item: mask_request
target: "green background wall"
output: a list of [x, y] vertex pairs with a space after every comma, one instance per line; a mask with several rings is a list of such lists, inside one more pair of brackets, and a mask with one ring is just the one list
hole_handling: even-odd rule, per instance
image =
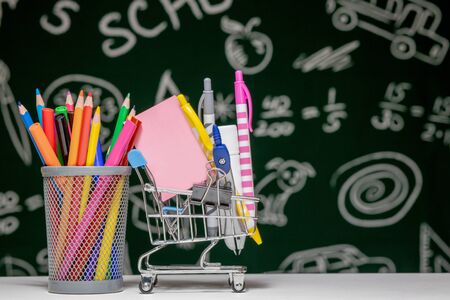
[[[450, 177], [450, 101], [448, 44], [450, 11], [448, 1], [398, 0], [394, 1], [276, 1], [196, 0], [177, 1], [182, 6], [175, 10], [170, 0], [106, 1], [0, 1], [0, 154], [1, 160], [0, 191], [0, 275], [24, 275], [47, 274], [45, 223], [39, 160], [19, 120], [15, 101], [23, 101], [35, 119], [34, 88], [39, 87], [49, 105], [61, 104], [67, 88], [76, 94], [80, 88], [94, 92], [95, 104], [102, 106], [103, 126], [111, 129], [124, 95], [129, 91], [138, 112], [173, 94], [184, 92], [195, 106], [202, 92], [202, 78], [212, 77], [216, 98], [217, 124], [234, 123], [233, 74], [235, 68], [242, 69], [253, 96], [254, 116], [252, 142], [256, 190], [262, 198], [260, 209], [260, 230], [265, 244], [258, 246], [250, 239], [238, 258], [221, 243], [212, 254], [212, 260], [247, 265], [250, 272], [288, 271], [325, 272], [441, 272], [450, 270], [450, 198], [448, 192]], [[127, 272], [136, 272], [137, 257], [150, 247], [136, 175], [132, 178], [127, 231]], [[205, 244], [170, 248], [155, 257], [157, 263], [196, 262]], [[110, 132], [104, 131], [103, 146], [108, 147]]]

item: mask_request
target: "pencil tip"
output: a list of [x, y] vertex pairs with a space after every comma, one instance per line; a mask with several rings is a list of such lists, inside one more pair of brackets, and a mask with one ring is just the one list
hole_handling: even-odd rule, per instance
[[66, 94], [67, 96], [71, 96], [71, 93], [69, 89]]
[[20, 100], [19, 102], [18, 100], [17, 105], [20, 106], [22, 105]]
[[89, 92], [88, 95], [88, 97], [92, 97], [92, 92]]
[[130, 93], [127, 93], [127, 94], [126, 98], [130, 98]]
[[83, 90], [80, 90], [79, 95], [79, 97], [83, 97], [84, 95], [84, 94]]
[[40, 91], [37, 87], [36, 89], [36, 96], [39, 96], [40, 95]]

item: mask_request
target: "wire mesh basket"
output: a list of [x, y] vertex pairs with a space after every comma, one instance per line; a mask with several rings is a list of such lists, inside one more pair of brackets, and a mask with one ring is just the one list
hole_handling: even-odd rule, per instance
[[61, 293], [101, 293], [116, 292], [122, 290], [123, 284], [122, 278], [125, 242], [126, 222], [130, 167], [43, 167], [41, 171], [43, 179], [47, 232], [47, 238], [49, 265], [49, 281], [48, 288], [50, 292]]

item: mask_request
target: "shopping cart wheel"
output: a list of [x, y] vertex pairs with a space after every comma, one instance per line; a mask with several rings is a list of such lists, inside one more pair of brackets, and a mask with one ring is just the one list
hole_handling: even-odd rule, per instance
[[235, 274], [233, 275], [232, 276], [231, 287], [234, 292], [239, 293], [243, 292], [245, 289], [245, 285], [244, 274]]
[[151, 293], [152, 290], [154, 286], [154, 283], [151, 277], [142, 277], [140, 282], [139, 283], [139, 289], [142, 293], [147, 294]]

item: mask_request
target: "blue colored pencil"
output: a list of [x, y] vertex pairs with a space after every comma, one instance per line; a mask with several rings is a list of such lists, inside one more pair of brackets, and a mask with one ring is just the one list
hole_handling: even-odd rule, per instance
[[36, 88], [36, 108], [39, 121], [41, 125], [42, 126], [43, 126], [42, 115], [42, 109], [45, 108], [45, 104], [43, 99], [38, 88]]

